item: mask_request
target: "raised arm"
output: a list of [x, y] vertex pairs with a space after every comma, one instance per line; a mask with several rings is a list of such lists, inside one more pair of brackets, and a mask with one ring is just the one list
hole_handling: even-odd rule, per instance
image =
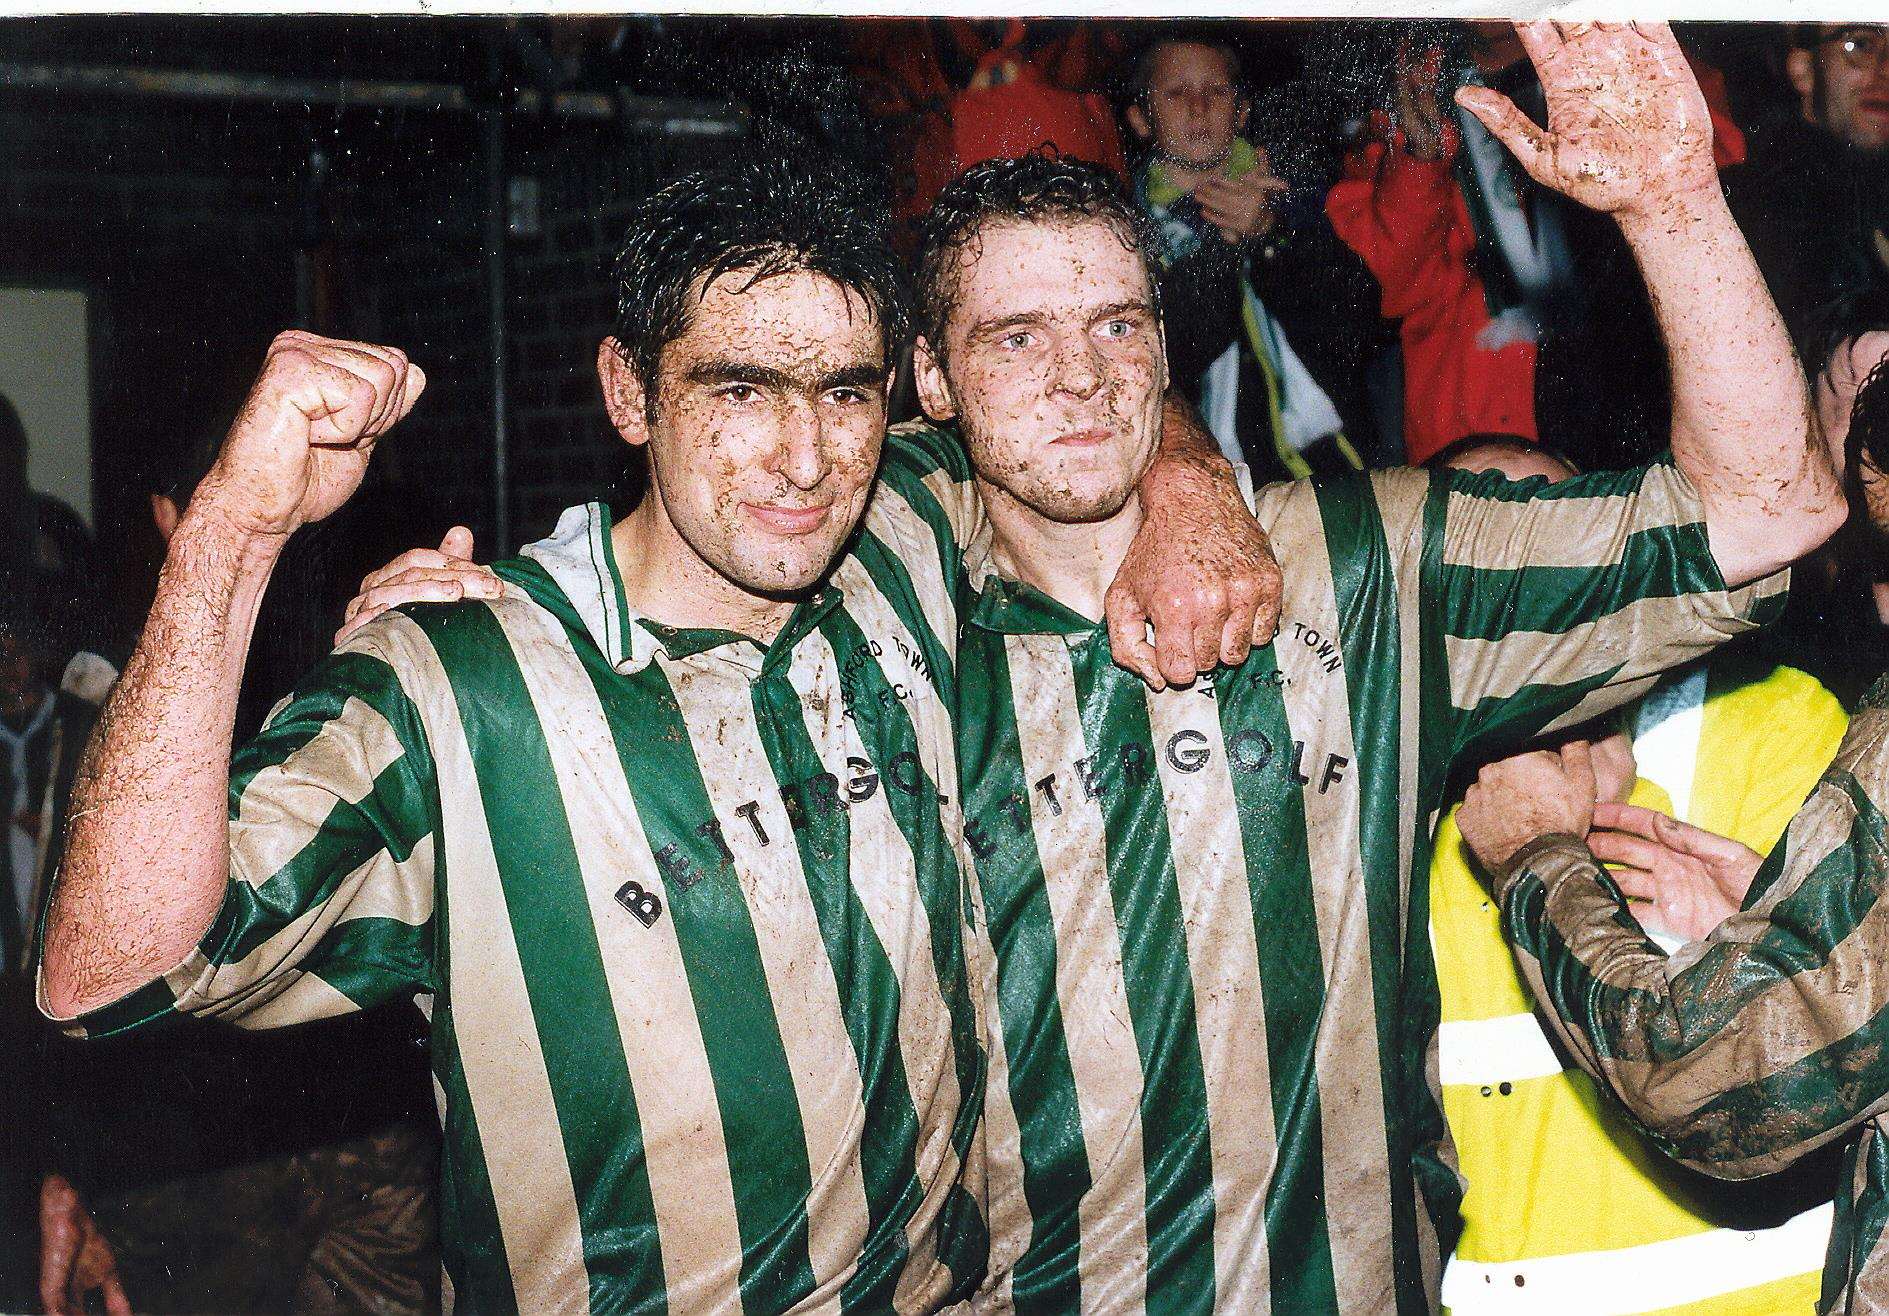
[[230, 746], [238, 692], [260, 601], [283, 546], [294, 531], [337, 510], [359, 486], [376, 439], [410, 410], [424, 386], [424, 374], [396, 350], [290, 332], [278, 336], [228, 438], [173, 537], [143, 634], [101, 716], [74, 789], [67, 851], [47, 918], [41, 982], [41, 1006], [56, 1018], [70, 1018], [125, 994], [180, 964], [197, 944], [223, 900], [229, 870], [228, 805]]
[[1641, 270], [1666, 344], [1671, 382], [1673, 455], [1704, 500], [1712, 553], [1726, 582], [1737, 585], [1774, 572], [1821, 544], [1842, 522], [1846, 511], [1839, 482], [1816, 434], [1806, 382], [1780, 315], [1721, 194], [1712, 149], [1711, 123], [1704, 96], [1666, 23], [1539, 22], [1516, 24], [1546, 93], [1550, 126], [1542, 130], [1499, 93], [1469, 86], [1458, 92], [1458, 102], [1484, 122], [1536, 181], [1616, 218]]
[[1642, 934], [1613, 884], [1581, 840], [1593, 789], [1553, 753], [1524, 755], [1484, 771], [1457, 817], [1465, 839], [1492, 875], [1521, 973], [1572, 1056], [1615, 1095], [1669, 1153], [1691, 1166], [1730, 1178], [1772, 1173], [1889, 1107], [1889, 915], [1885, 809], [1889, 802], [1889, 685], [1879, 683], [1855, 718], [1834, 763], [1759, 872], [1755, 903], [1668, 959]]

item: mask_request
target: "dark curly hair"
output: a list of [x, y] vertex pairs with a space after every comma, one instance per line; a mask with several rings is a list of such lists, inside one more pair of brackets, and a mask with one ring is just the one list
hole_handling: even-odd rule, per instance
[[1160, 241], [1150, 222], [1113, 173], [1098, 164], [1062, 156], [1048, 147], [1019, 158], [990, 160], [972, 167], [944, 188], [920, 225], [920, 248], [916, 278], [919, 327], [934, 354], [943, 361], [945, 326], [956, 301], [959, 253], [976, 240], [986, 225], [1007, 222], [1063, 224], [1097, 221], [1107, 224], [1127, 248], [1140, 256], [1158, 310]]
[[1889, 355], [1873, 367], [1860, 386], [1854, 399], [1846, 441], [1846, 469], [1854, 479], [1860, 457], [1865, 456], [1878, 471], [1889, 472]]
[[716, 277], [736, 272], [747, 274], [749, 284], [781, 274], [806, 271], [824, 275], [860, 297], [876, 321], [887, 359], [909, 332], [907, 298], [899, 259], [891, 245], [884, 206], [875, 203], [870, 186], [829, 162], [817, 169], [796, 158], [746, 156], [725, 167], [684, 175], [633, 206], [615, 271], [618, 305], [613, 332], [619, 351], [645, 384], [646, 406], [653, 419], [661, 351], [689, 329], [693, 308]]

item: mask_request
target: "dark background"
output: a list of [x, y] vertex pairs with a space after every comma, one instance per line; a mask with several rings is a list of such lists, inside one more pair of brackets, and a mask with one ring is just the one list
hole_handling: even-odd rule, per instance
[[[129, 635], [147, 607], [160, 553], [143, 494], [193, 441], [224, 426], [273, 333], [290, 325], [399, 345], [426, 368], [431, 384], [417, 411], [382, 448], [360, 497], [302, 548], [283, 619], [299, 667], [365, 569], [465, 521], [487, 557], [545, 534], [560, 507], [600, 495], [623, 471], [627, 454], [603, 418], [591, 358], [614, 309], [606, 272], [627, 204], [672, 174], [715, 161], [760, 120], [816, 136], [869, 166], [897, 167], [881, 130], [861, 114], [845, 69], [862, 28], [925, 20], [122, 18], [0, 20], [0, 283], [77, 286], [91, 293], [95, 521], [110, 630]], [[1775, 27], [1696, 25], [1681, 34], [1727, 72], [1741, 120], [1778, 97], [1762, 53]], [[1209, 25], [1247, 53], [1250, 80], [1262, 89], [1298, 75], [1310, 23], [1254, 21]], [[502, 249], [507, 534], [497, 536], [490, 252]], [[488, 241], [494, 137], [504, 179], [536, 182], [537, 232]], [[85, 82], [74, 70], [141, 70], [173, 75], [168, 85]], [[418, 102], [400, 109], [370, 104], [368, 82], [400, 85]], [[233, 76], [228, 95], [201, 96], [205, 85], [177, 75]], [[544, 110], [547, 92], [581, 99], [580, 116]], [[1116, 23], [1117, 43], [1130, 49], [1152, 26]], [[321, 95], [297, 98], [282, 79], [317, 84]], [[335, 89], [353, 88], [354, 104], [325, 103]]]

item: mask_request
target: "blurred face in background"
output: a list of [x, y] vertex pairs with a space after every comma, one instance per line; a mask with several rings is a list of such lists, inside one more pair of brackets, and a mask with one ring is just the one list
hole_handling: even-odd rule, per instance
[[37, 679], [29, 648], [24, 639], [5, 627], [0, 627], [0, 721], [18, 725], [37, 710], [46, 690]]
[[1145, 138], [1151, 138], [1157, 151], [1166, 158], [1192, 168], [1210, 168], [1225, 160], [1236, 135], [1244, 129], [1248, 112], [1225, 54], [1209, 46], [1188, 41], [1163, 44], [1154, 53], [1145, 104], [1130, 107], [1130, 125]]
[[1803, 115], [1858, 151], [1889, 155], [1889, 24], [1824, 24], [1814, 47], [1792, 49], [1787, 57], [1787, 73], [1800, 98]]
[[[1845, 461], [1852, 416], [1859, 390], [1879, 364], [1889, 358], [1889, 331], [1875, 331], [1862, 334], [1839, 347], [1816, 381], [1814, 395], [1821, 425], [1834, 457], [1840, 465]], [[1859, 508], [1879, 534], [1889, 535], [1889, 476], [1864, 452], [1858, 454], [1855, 476], [1861, 504]], [[1879, 375], [1876, 389], [1886, 386]]]

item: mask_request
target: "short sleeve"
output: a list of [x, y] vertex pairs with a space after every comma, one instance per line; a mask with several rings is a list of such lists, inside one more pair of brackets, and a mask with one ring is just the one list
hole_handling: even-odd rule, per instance
[[1786, 601], [1788, 570], [1737, 589], [1727, 588], [1709, 547], [1702, 503], [1687, 477], [1668, 459], [1627, 471], [1594, 473], [1551, 485], [1539, 477], [1514, 483], [1495, 473], [1438, 472], [1433, 478], [1427, 515], [1421, 592], [1435, 606], [1435, 622], [1424, 629], [1448, 675], [1456, 751], [1492, 752], [1590, 719], [1645, 694], [1659, 673], [1705, 654], [1723, 642], [1775, 619]]
[[434, 989], [434, 844], [438, 815], [437, 782], [418, 711], [380, 646], [386, 627], [377, 623], [319, 665], [232, 761], [230, 791], [230, 874], [223, 904], [194, 953], [163, 977], [66, 1025], [68, 1030], [102, 1037], [182, 1014], [222, 1018], [245, 1027], [270, 1027], [330, 1017]]
[[882, 487], [879, 502], [900, 504], [925, 522], [956, 585], [961, 586], [968, 580], [981, 579], [990, 554], [991, 532], [967, 452], [956, 428], [915, 421], [893, 427], [889, 432], [880, 473]]

